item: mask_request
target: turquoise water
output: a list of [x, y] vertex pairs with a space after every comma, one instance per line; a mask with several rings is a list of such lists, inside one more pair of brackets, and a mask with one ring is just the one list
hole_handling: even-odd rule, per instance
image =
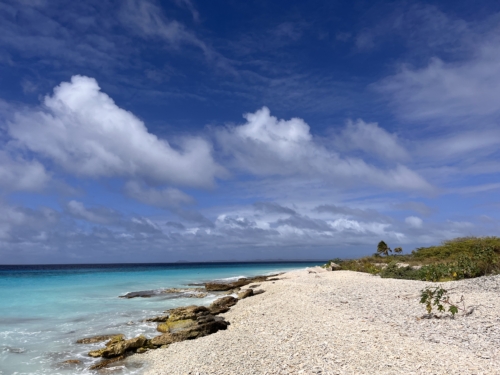
[[[0, 266], [0, 375], [43, 374], [90, 374], [87, 368], [96, 361], [85, 354], [103, 344], [84, 345], [74, 343], [78, 339], [89, 336], [112, 333], [123, 333], [128, 338], [143, 334], [150, 338], [156, 335], [155, 324], [141, 322], [146, 318], [160, 314], [167, 309], [190, 304], [208, 304], [218, 297], [213, 294], [204, 299], [182, 298], [170, 298], [165, 295], [149, 298], [122, 299], [117, 297], [128, 292], [179, 287], [186, 287], [186, 284], [220, 279], [267, 274], [312, 266], [320, 263], [220, 263], [198, 264], [128, 265], [48, 266]], [[142, 368], [125, 368], [115, 373], [126, 374], [141, 374]], [[84, 364], [67, 366], [60, 363], [69, 359], [80, 359]]]

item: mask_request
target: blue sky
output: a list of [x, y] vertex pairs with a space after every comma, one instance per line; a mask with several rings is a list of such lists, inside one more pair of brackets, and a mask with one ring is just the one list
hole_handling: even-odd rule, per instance
[[400, 1], [319, 1], [314, 4], [298, 1], [106, 1], [65, 2], [42, 0], [5, 0], [0, 6], [0, 263], [164, 262], [182, 260], [319, 259], [356, 256], [373, 253], [379, 240], [408, 251], [454, 237], [472, 235], [499, 235], [500, 151], [500, 3], [493, 1]]

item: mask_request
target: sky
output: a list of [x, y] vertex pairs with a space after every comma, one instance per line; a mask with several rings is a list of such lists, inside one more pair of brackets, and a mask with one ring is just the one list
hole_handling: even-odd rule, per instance
[[496, 1], [336, 1], [140, 0], [107, 1], [3, 0], [0, 4], [0, 264], [165, 262], [190, 261], [351, 258], [374, 253], [380, 239], [407, 252], [460, 236], [500, 234], [500, 3]]

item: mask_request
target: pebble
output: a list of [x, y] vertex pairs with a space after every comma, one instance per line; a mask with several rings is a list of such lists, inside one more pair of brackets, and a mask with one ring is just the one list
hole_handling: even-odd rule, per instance
[[457, 300], [463, 295], [467, 307], [478, 306], [470, 316], [459, 314], [454, 318], [422, 319], [426, 309], [419, 302], [420, 289], [438, 284], [418, 281], [385, 279], [367, 274], [348, 271], [325, 272], [320, 268], [288, 272], [280, 276], [280, 282], [264, 282], [259, 286], [267, 292], [241, 301], [223, 316], [231, 323], [228, 329], [203, 338], [173, 344], [166, 348], [131, 357], [126, 361], [145, 361], [144, 375], [189, 374], [209, 375], [260, 374], [500, 374], [500, 275], [439, 284], [448, 290], [452, 299]]

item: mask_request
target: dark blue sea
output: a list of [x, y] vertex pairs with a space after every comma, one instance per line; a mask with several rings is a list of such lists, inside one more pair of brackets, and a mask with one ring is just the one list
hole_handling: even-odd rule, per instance
[[[322, 264], [318, 262], [308, 262], [272, 263], [135, 264], [100, 265], [0, 266], [0, 375], [43, 374], [91, 374], [87, 369], [96, 360], [85, 355], [103, 344], [84, 345], [74, 343], [79, 339], [87, 336], [116, 333], [123, 333], [129, 338], [142, 334], [150, 338], [159, 334], [155, 329], [156, 324], [143, 322], [144, 318], [152, 317], [174, 307], [193, 304], [208, 305], [218, 296], [212, 295], [199, 299], [181, 297], [175, 298], [164, 294], [148, 298], [123, 299], [118, 297], [129, 292], [184, 287], [188, 284], [220, 279], [228, 279], [274, 273]], [[123, 367], [119, 374], [140, 374], [144, 369]], [[69, 359], [79, 359], [84, 363], [80, 366], [65, 366], [60, 363]]]

